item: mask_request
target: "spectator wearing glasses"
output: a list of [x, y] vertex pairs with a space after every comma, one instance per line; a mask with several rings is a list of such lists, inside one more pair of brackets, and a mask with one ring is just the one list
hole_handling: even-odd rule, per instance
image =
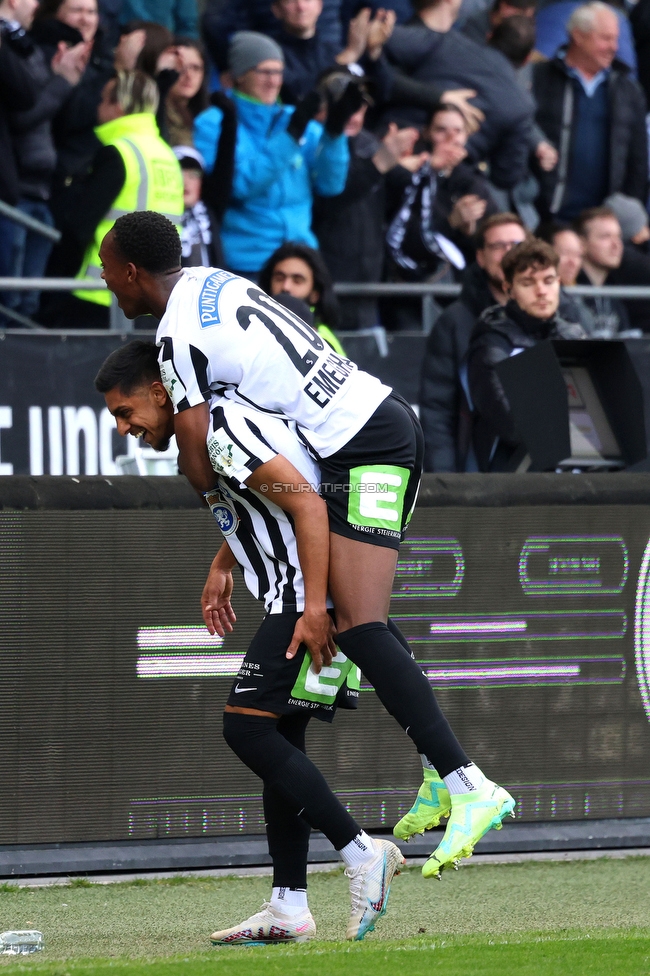
[[503, 258], [511, 249], [527, 239], [528, 233], [521, 219], [515, 213], [498, 213], [484, 220], [477, 234], [476, 262], [468, 266], [464, 274], [461, 296], [444, 310], [428, 337], [421, 375], [420, 402], [420, 418], [425, 436], [425, 470], [437, 472], [465, 471], [472, 468], [471, 447], [471, 413], [461, 380], [461, 369], [464, 363], [472, 332], [482, 312], [489, 307], [506, 305], [507, 300], [501, 263]]
[[[284, 60], [282, 49], [270, 38], [254, 32], [241, 31], [233, 36], [229, 51], [229, 70], [234, 81], [233, 96], [238, 122], [232, 198], [223, 220], [222, 239], [227, 267], [249, 277], [255, 277], [271, 254], [287, 239], [317, 247], [317, 241], [311, 229], [313, 193], [332, 197], [344, 191], [350, 154], [343, 130], [348, 118], [362, 103], [358, 89], [330, 106], [324, 126], [313, 120], [321, 105], [320, 97], [310, 94], [295, 107], [279, 104], [278, 99], [283, 80]], [[208, 172], [213, 167], [222, 121], [222, 110], [213, 106], [198, 116], [195, 123], [195, 145], [205, 159]]]

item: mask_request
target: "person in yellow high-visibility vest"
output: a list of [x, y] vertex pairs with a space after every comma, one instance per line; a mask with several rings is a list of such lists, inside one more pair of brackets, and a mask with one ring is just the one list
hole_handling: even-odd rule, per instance
[[[89, 173], [79, 185], [71, 188], [61, 242], [58, 246], [58, 259], [50, 262], [48, 273], [97, 280], [101, 278], [99, 247], [103, 238], [120, 215], [141, 210], [153, 210], [163, 214], [179, 225], [183, 211], [183, 182], [179, 163], [171, 149], [160, 136], [155, 118], [158, 101], [156, 82], [142, 71], [121, 71], [105, 85], [98, 111], [98, 125], [95, 131], [102, 146], [96, 153]], [[107, 289], [95, 290], [80, 289], [50, 301], [39, 319], [48, 326], [70, 328], [108, 328], [111, 294]]]

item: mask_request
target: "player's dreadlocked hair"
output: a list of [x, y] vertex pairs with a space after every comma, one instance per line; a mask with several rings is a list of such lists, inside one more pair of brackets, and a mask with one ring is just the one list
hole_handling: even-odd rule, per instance
[[124, 396], [130, 396], [133, 391], [146, 384], [161, 380], [158, 359], [159, 349], [154, 343], [141, 340], [134, 340], [112, 352], [103, 363], [94, 381], [96, 390], [103, 394], [117, 388]]
[[181, 242], [177, 228], [170, 220], [160, 213], [152, 211], [138, 211], [118, 217], [113, 227], [114, 240], [120, 252], [126, 260], [152, 274], [160, 274], [181, 268]]

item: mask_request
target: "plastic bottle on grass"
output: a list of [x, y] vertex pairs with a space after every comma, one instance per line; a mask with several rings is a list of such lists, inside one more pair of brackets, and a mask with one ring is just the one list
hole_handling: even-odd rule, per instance
[[11, 955], [26, 954], [43, 950], [44, 947], [43, 936], [41, 932], [34, 930], [16, 930], [0, 933], [0, 955]]

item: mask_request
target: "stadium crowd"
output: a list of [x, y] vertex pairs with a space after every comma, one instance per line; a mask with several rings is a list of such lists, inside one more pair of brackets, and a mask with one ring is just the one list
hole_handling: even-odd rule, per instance
[[[585, 3], [569, 0], [395, 0], [383, 6], [356, 0], [208, 0], [201, 16], [192, 0], [0, 0], [0, 199], [61, 233], [58, 244], [0, 214], [0, 276], [100, 278], [100, 241], [120, 215], [137, 210], [159, 210], [179, 225], [184, 265], [215, 265], [241, 274], [298, 306], [338, 349], [337, 330], [421, 328], [419, 304], [363, 298], [335, 299], [332, 282], [461, 282], [461, 296], [442, 309], [426, 345], [420, 402], [429, 471], [467, 470], [472, 410], [488, 410], [490, 438], [499, 426], [499, 397], [480, 374], [513, 347], [551, 335], [606, 337], [650, 331], [650, 304], [597, 297], [569, 298], [559, 285], [650, 285], [647, 98], [650, 91], [650, 0]], [[4, 308], [53, 328], [107, 328], [111, 294], [82, 288], [72, 293], [17, 291], [0, 296]], [[535, 308], [513, 294], [513, 280], [527, 268], [558, 276], [557, 299]], [[532, 259], [527, 266], [503, 260], [518, 246]]]

